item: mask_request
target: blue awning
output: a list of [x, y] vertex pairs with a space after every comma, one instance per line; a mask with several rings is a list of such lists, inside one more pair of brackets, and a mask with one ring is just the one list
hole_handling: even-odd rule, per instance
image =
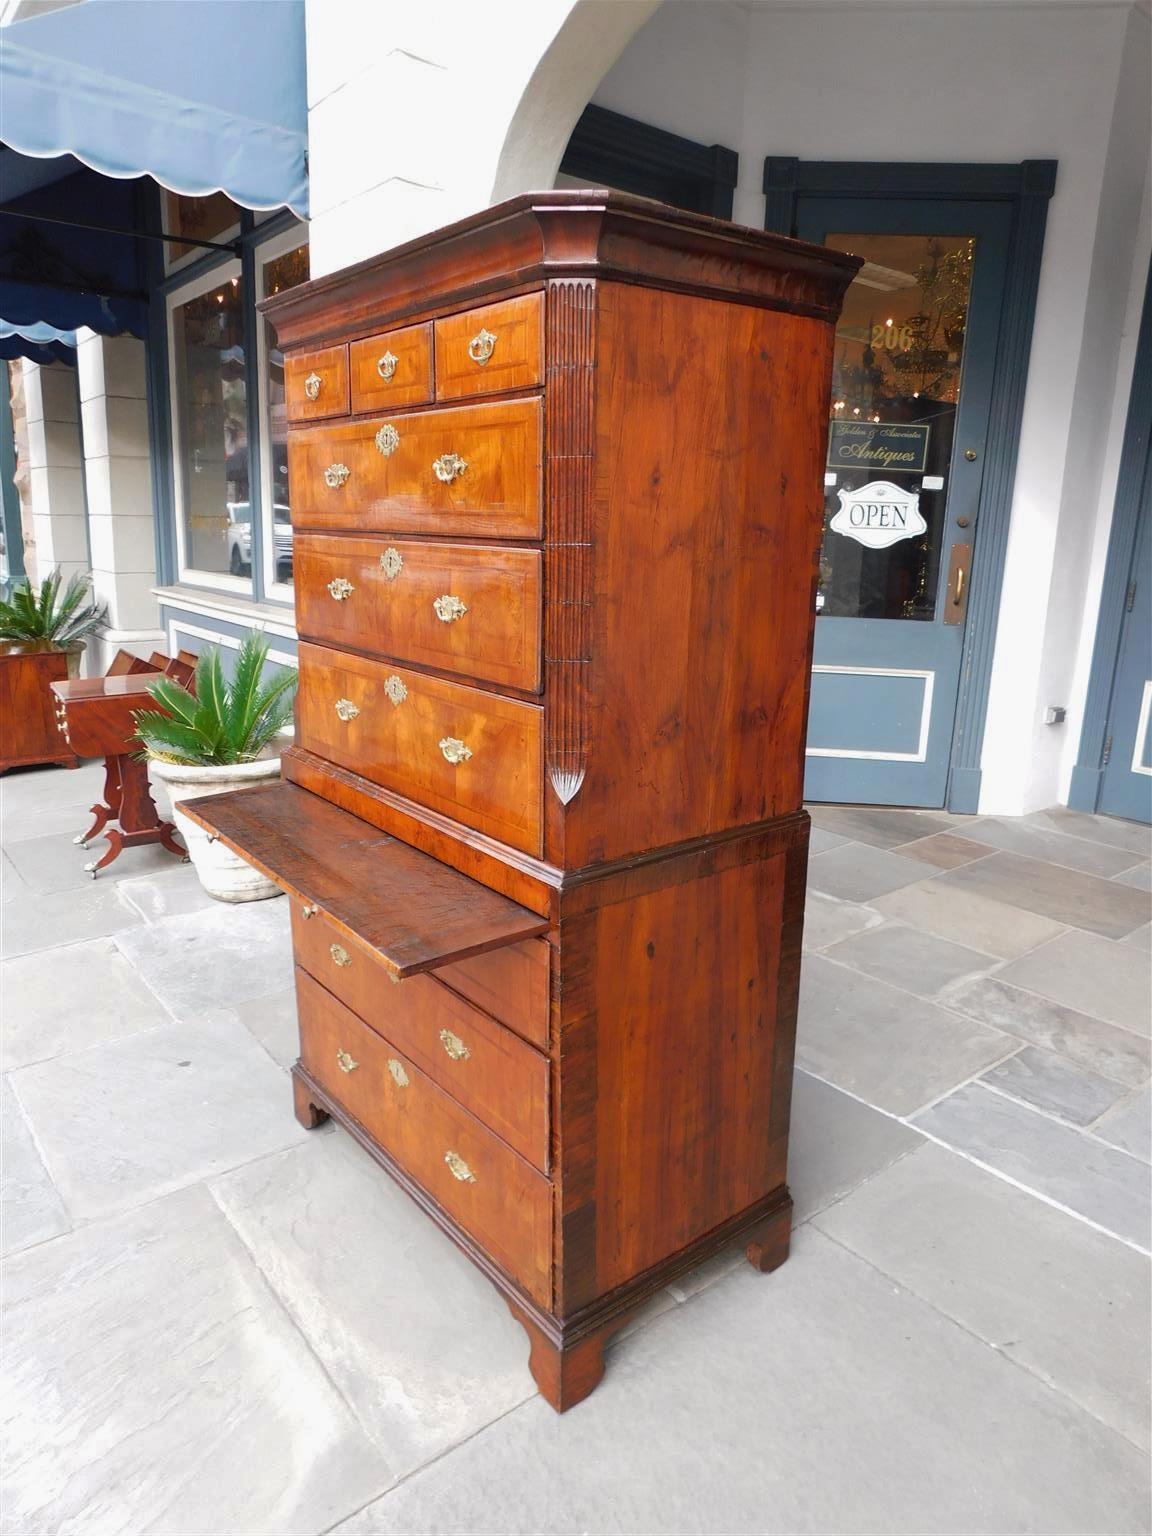
[[0, 31], [0, 141], [25, 155], [42, 158], [69, 154], [107, 176], [123, 178], [148, 174], [175, 193], [200, 196], [221, 190], [249, 209], [289, 208], [302, 218], [307, 216], [304, 0], [84, 0], [78, 4], [16, 23]]
[[76, 362], [77, 336], [75, 330], [63, 330], [43, 322], [31, 324], [15, 324], [5, 319], [0, 319], [0, 360], [7, 361], [23, 357], [42, 363], [54, 361]]

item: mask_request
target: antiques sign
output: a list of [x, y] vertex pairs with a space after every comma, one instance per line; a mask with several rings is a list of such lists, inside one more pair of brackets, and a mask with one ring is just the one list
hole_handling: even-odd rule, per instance
[[842, 488], [837, 493], [841, 507], [831, 519], [830, 530], [853, 539], [870, 549], [884, 549], [902, 540], [918, 537], [926, 531], [927, 525], [919, 510], [919, 497], [887, 481], [874, 481], [855, 489]]
[[833, 420], [830, 425], [827, 467], [844, 469], [864, 467], [887, 472], [922, 473], [925, 468], [930, 428], [927, 424], [878, 423], [842, 420]]

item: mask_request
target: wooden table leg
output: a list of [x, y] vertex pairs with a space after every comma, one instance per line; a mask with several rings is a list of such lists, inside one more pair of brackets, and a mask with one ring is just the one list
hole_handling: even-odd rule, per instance
[[75, 844], [86, 848], [91, 840], [101, 832], [110, 820], [118, 819], [121, 801], [119, 763], [120, 759], [116, 756], [106, 756], [105, 764], [104, 801], [89, 808], [95, 819], [92, 826], [85, 832], [74, 839]]
[[110, 846], [101, 858], [85, 866], [93, 878], [116, 859], [125, 848], [158, 843], [175, 856], [183, 860], [188, 858], [185, 848], [179, 843], [173, 823], [160, 819], [153, 801], [145, 761], [130, 755], [121, 755], [111, 760], [117, 764], [118, 788], [117, 818], [120, 826], [104, 832]]

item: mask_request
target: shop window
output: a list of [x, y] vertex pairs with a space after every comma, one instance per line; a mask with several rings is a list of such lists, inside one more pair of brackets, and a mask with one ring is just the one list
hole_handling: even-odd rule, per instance
[[[261, 531], [265, 590], [270, 597], [291, 600], [293, 572], [291, 505], [287, 449], [287, 421], [283, 355], [277, 345], [274, 328], [266, 319], [260, 319], [260, 333], [262, 510]], [[308, 280], [309, 273], [308, 246], [301, 241], [298, 228], [270, 241], [256, 252], [261, 298], [268, 298]]]
[[251, 592], [252, 526], [246, 361], [244, 347], [244, 292], [238, 263], [232, 262], [169, 296], [169, 351], [177, 544], [181, 578], [202, 584], [223, 585]]
[[[196, 240], [225, 241], [235, 238], [240, 228], [240, 208], [224, 193], [219, 191], [200, 197], [187, 196], [163, 190], [163, 227], [166, 232]], [[204, 253], [204, 248], [173, 239], [165, 244], [165, 265], [170, 272]]]

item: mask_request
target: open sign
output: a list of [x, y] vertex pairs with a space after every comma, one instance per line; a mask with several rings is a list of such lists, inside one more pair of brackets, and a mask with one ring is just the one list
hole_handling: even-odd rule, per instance
[[886, 548], [902, 540], [918, 537], [926, 531], [927, 525], [919, 510], [919, 497], [889, 482], [875, 481], [853, 489], [842, 488], [837, 493], [841, 506], [829, 523], [832, 531], [853, 539], [868, 548]]

